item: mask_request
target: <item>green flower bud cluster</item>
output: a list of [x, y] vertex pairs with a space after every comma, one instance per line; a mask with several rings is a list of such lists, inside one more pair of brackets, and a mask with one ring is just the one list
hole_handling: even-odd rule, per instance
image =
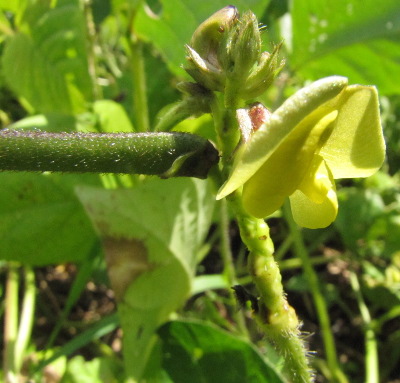
[[190, 46], [186, 46], [187, 50], [187, 62], [184, 68], [196, 82], [209, 90], [230, 93], [234, 93], [233, 97], [248, 100], [259, 96], [268, 88], [283, 66], [283, 62], [278, 59], [279, 50], [281, 45], [276, 46], [271, 53], [261, 51], [262, 43], [260, 29], [256, 16], [251, 11], [244, 13], [240, 18], [237, 9], [233, 6], [228, 6], [215, 13], [198, 27], [192, 37]]

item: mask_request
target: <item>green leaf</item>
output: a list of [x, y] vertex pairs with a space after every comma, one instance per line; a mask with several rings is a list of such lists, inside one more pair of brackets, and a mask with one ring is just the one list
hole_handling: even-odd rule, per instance
[[174, 321], [167, 323], [160, 328], [158, 332], [162, 342], [163, 359], [162, 364], [164, 369], [168, 372], [174, 383], [185, 383], [189, 381], [193, 383], [235, 383], [239, 381], [249, 383], [283, 383], [284, 381], [274, 367], [265, 361], [251, 344], [215, 327], [209, 325], [193, 322]]
[[96, 188], [78, 188], [78, 195], [91, 218], [104, 243], [110, 279], [118, 300], [122, 327], [124, 331], [124, 340], [127, 368], [131, 375], [140, 377], [153, 343], [155, 329], [168, 318], [169, 314], [179, 308], [190, 294], [192, 281], [196, 264], [196, 257], [210, 224], [213, 204], [207, 182], [188, 179], [162, 180], [152, 179], [131, 190], [107, 190]]
[[119, 104], [114, 101], [110, 100], [97, 100], [93, 105], [94, 112], [95, 112], [99, 119], [99, 122], [102, 132], [110, 133], [111, 132], [133, 132], [134, 129], [123, 107]]
[[123, 378], [120, 366], [115, 360], [108, 358], [95, 358], [89, 361], [84, 360], [82, 356], [78, 355], [71, 359], [68, 363], [66, 372], [60, 383], [118, 383], [124, 380]]
[[14, 123], [7, 127], [9, 129], [21, 129], [32, 130], [36, 129], [54, 132], [68, 132], [72, 131], [77, 130], [77, 120], [74, 116], [65, 114], [42, 114], [38, 115], [35, 115], [24, 118]]
[[[181, 66], [185, 59], [185, 52], [184, 45], [189, 43], [192, 35], [198, 25], [218, 10], [223, 8], [228, 4], [222, 0], [210, 2], [200, 2], [196, 0], [169, 0], [167, 1], [162, 1], [163, 8], [160, 15], [155, 15], [147, 8], [143, 8], [139, 11], [135, 22], [136, 30], [139, 35], [147, 41], [152, 42], [166, 61], [172, 73], [179, 76], [183, 76], [184, 72]], [[251, 9], [256, 15], [261, 16], [269, 3], [269, 0], [264, 0], [260, 1], [254, 0], [235, 0], [229, 3], [238, 7], [240, 11]]]
[[0, 239], [1, 243], [0, 252], [0, 259], [15, 261], [30, 265], [44, 265], [71, 262], [80, 262], [88, 257], [93, 246], [97, 239], [89, 221], [74, 194], [73, 189], [78, 183], [98, 184], [96, 176], [51, 175], [5, 172], [0, 174]]
[[377, 219], [382, 216], [384, 209], [384, 204], [381, 196], [369, 190], [361, 190], [354, 188], [346, 188], [339, 191], [338, 195], [340, 208], [339, 209], [338, 216], [335, 222], [336, 227], [340, 233], [345, 244], [348, 248], [360, 254], [360, 241], [365, 243], [369, 232]]
[[396, 0], [387, 0], [378, 4], [375, 0], [366, 0], [361, 2], [356, 0], [337, 0], [334, 5], [328, 0], [301, 0], [291, 2], [292, 31], [291, 38], [286, 37], [286, 41], [292, 39], [292, 48], [290, 56], [292, 70], [297, 71], [306, 78], [312, 80], [332, 74], [345, 76], [349, 78], [349, 83], [372, 84], [377, 85], [381, 93], [387, 94], [400, 93], [400, 88], [398, 84], [393, 78], [397, 78], [400, 68], [400, 63], [398, 59], [400, 52], [400, 3]]
[[60, 1], [54, 9], [43, 9], [43, 4], [33, 4], [27, 8], [25, 16], [26, 22], [25, 28], [20, 29], [26, 32], [20, 32], [12, 36], [7, 42], [2, 60], [3, 68], [3, 73], [11, 89], [20, 97], [24, 98], [38, 112], [60, 112], [65, 113], [85, 111], [85, 101], [92, 100], [92, 90], [86, 53], [86, 36], [84, 18], [78, 2], [70, 2]]

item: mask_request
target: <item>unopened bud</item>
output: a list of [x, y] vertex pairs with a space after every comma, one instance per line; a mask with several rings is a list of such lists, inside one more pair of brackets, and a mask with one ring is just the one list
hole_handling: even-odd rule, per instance
[[267, 90], [270, 86], [276, 77], [282, 69], [284, 65], [284, 61], [279, 61], [278, 58], [279, 51], [282, 44], [278, 44], [271, 53], [267, 52], [263, 52], [259, 61], [258, 65], [254, 68], [252, 72], [247, 79], [244, 89], [242, 91], [241, 95], [243, 99], [248, 100], [259, 96]]
[[260, 59], [261, 49], [261, 38], [257, 18], [253, 13], [249, 11], [242, 16], [239, 24], [236, 30], [233, 31], [234, 35], [231, 44], [231, 60], [235, 66], [232, 69], [235, 76], [246, 78], [254, 65]]
[[190, 45], [203, 59], [216, 66], [219, 66], [217, 55], [219, 45], [224, 33], [238, 20], [238, 11], [236, 7], [232, 6], [227, 6], [216, 12], [201, 24], [195, 31], [192, 37]]
[[208, 61], [203, 59], [196, 51], [189, 46], [186, 46], [188, 54], [187, 59], [187, 63], [185, 67], [186, 72], [196, 81], [203, 86], [208, 89], [218, 91], [222, 91], [224, 86], [224, 75], [220, 69]]

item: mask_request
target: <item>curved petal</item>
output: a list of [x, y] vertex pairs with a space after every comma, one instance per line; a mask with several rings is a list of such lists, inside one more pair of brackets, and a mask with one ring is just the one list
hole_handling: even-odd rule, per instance
[[292, 131], [296, 130], [298, 126], [306, 120], [316, 123], [325, 115], [335, 109], [318, 108], [322, 105], [335, 98], [347, 85], [347, 78], [336, 76], [331, 76], [317, 81], [297, 92], [287, 100], [272, 114], [270, 119], [257, 130], [252, 136], [248, 143], [244, 144], [236, 154], [234, 164], [229, 179], [221, 188], [217, 196], [217, 200], [223, 198], [241, 186], [254, 175], [273, 154], [276, 150]]
[[[270, 157], [254, 175], [245, 184], [243, 190], [243, 206], [248, 212], [256, 217], [266, 217], [281, 207], [286, 197], [290, 195], [297, 189], [304, 179], [310, 172], [314, 159], [323, 144], [328, 138], [334, 125], [334, 122], [337, 115], [337, 111], [333, 111], [316, 123], [307, 119], [298, 125], [274, 152]], [[314, 178], [314, 174], [319, 168], [314, 166], [315, 170], [310, 177]]]
[[385, 146], [380, 119], [378, 97], [378, 95], [375, 87], [356, 85], [346, 88], [335, 100], [337, 104], [335, 107], [339, 112], [334, 129], [330, 137], [320, 152], [332, 172], [335, 179], [341, 178], [364, 177], [368, 177], [377, 171], [381, 166], [384, 160], [385, 152]]
[[291, 210], [295, 222], [300, 226], [312, 229], [323, 228], [328, 226], [336, 219], [338, 208], [338, 203], [336, 193], [334, 189], [330, 189], [323, 202], [318, 204], [313, 201], [300, 191], [296, 190], [290, 197]]
[[323, 159], [320, 155], [315, 155], [311, 165], [309, 169], [298, 188], [302, 192], [310, 199], [314, 202], [318, 204], [323, 203], [330, 189], [334, 188], [334, 180], [331, 173], [328, 170]]
[[310, 169], [299, 188], [290, 197], [291, 208], [293, 217], [296, 223], [303, 227], [313, 229], [326, 227], [334, 221], [336, 217], [338, 209], [338, 204], [333, 176], [329, 169], [326, 165], [321, 156], [315, 156], [313, 163]]

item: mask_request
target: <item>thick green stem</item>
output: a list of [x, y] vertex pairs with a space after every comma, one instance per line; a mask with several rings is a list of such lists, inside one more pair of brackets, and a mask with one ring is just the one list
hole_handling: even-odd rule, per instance
[[285, 204], [284, 209], [285, 217], [288, 223], [294, 242], [294, 249], [297, 256], [301, 261], [306, 279], [309, 285], [317, 312], [324, 344], [327, 361], [331, 376], [332, 382], [348, 383], [348, 381], [339, 366], [334, 339], [331, 329], [331, 324], [325, 299], [321, 291], [317, 275], [313, 268], [311, 261], [306, 248], [299, 228], [294, 221], [291, 214], [289, 205]]
[[365, 340], [365, 364], [366, 372], [365, 383], [379, 383], [379, 367], [378, 348], [378, 344], [375, 332], [372, 326], [372, 321], [370, 313], [362, 295], [359, 282], [356, 274], [352, 272], [350, 275], [350, 279], [353, 290], [355, 292], [357, 301], [364, 324], [365, 328], [364, 332]]
[[230, 198], [235, 211], [242, 239], [250, 251], [248, 258], [248, 265], [249, 271], [260, 295], [258, 311], [255, 315], [266, 336], [275, 346], [278, 351], [285, 359], [285, 371], [292, 383], [304, 383], [312, 381], [312, 373], [309, 367], [307, 357], [307, 351], [299, 329], [299, 322], [294, 310], [288, 303], [283, 289], [280, 271], [273, 255], [274, 248], [269, 233], [269, 228], [265, 221], [249, 215], [243, 209], [239, 192], [235, 192]]
[[0, 134], [0, 170], [33, 171], [87, 172], [102, 173], [118, 173], [156, 175], [164, 177], [183, 176], [206, 178], [211, 167], [218, 162], [218, 153], [210, 142], [198, 136], [185, 133], [117, 133], [104, 134], [92, 133], [52, 133], [37, 131], [3, 130]]
[[232, 155], [240, 139], [240, 132], [238, 127], [238, 123], [236, 119], [236, 111], [231, 108], [225, 108], [223, 98], [216, 95], [210, 101], [210, 106], [217, 134], [218, 142], [218, 147], [222, 156], [222, 167], [223, 179], [226, 179], [230, 170], [232, 159]]
[[[275, 346], [278, 351], [285, 359], [285, 370], [292, 383], [308, 383], [312, 381], [312, 374], [308, 365], [307, 352], [299, 330], [299, 323], [293, 308], [289, 306], [284, 293], [279, 268], [273, 257], [273, 244], [269, 235], [269, 229], [265, 221], [249, 215], [243, 210], [240, 191], [236, 191], [228, 198], [234, 211], [239, 225], [241, 237], [250, 252], [248, 258], [248, 269], [254, 283], [260, 295], [258, 310], [255, 315], [260, 325], [268, 338]], [[225, 180], [231, 170], [232, 157], [240, 138], [240, 133], [236, 117], [236, 109], [239, 100], [232, 96], [233, 92], [229, 98], [226, 94], [224, 99], [215, 97], [211, 104], [211, 109], [218, 138], [218, 146], [222, 155], [222, 175]]]
[[4, 383], [17, 383], [18, 379], [18, 371], [16, 357], [16, 344], [18, 328], [18, 286], [19, 282], [18, 267], [14, 263], [9, 263], [8, 268], [8, 272], [6, 286], [4, 325], [4, 344], [3, 365]]

